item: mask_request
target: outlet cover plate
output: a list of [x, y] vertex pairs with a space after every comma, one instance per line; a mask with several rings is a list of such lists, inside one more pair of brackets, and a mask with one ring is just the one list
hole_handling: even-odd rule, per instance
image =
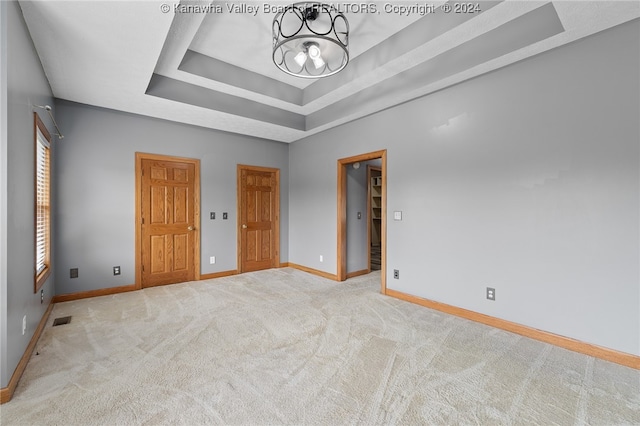
[[486, 287], [486, 298], [489, 300], [495, 301], [495, 288]]

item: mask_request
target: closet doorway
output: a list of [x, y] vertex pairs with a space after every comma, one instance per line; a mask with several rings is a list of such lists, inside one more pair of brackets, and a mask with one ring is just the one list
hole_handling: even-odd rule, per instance
[[[338, 160], [338, 186], [337, 239], [338, 243], [337, 252], [337, 277], [339, 282], [347, 279], [347, 174], [347, 169], [350, 165], [380, 159], [379, 176], [374, 175], [378, 184], [379, 195], [374, 204], [373, 199], [373, 192], [368, 195], [368, 205], [366, 215], [369, 227], [377, 229], [374, 224], [372, 211], [375, 205], [379, 224], [379, 244], [381, 279], [381, 293], [386, 294], [386, 175], [386, 150], [372, 152], [358, 155]], [[369, 230], [368, 245], [370, 248], [374, 239], [372, 235], [373, 230]], [[371, 267], [370, 250], [368, 254], [369, 263]], [[366, 184], [370, 187], [371, 176]]]
[[382, 168], [377, 166], [367, 165], [367, 178], [366, 182], [367, 188], [367, 242], [368, 266], [369, 270], [381, 270], [381, 244], [382, 236], [381, 232], [382, 226]]

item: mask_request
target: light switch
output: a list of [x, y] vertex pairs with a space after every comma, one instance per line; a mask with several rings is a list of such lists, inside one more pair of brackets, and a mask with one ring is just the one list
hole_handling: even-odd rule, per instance
[[403, 220], [402, 219], [402, 211], [394, 211], [394, 220], [399, 221]]

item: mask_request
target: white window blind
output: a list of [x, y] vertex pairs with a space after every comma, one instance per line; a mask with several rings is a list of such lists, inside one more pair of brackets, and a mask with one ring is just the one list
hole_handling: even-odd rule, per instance
[[38, 127], [37, 131], [36, 158], [36, 265], [36, 276], [43, 272], [48, 265], [49, 261], [50, 241], [50, 147], [49, 143]]

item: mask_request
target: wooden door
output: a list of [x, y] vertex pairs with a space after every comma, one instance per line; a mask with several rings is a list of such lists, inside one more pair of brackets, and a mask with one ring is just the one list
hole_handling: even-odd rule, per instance
[[239, 237], [238, 248], [238, 264], [239, 272], [246, 272], [278, 267], [279, 263], [279, 170], [268, 168], [238, 165], [238, 233]]
[[196, 280], [199, 252], [198, 246], [199, 242], [198, 234], [197, 193], [197, 160], [181, 161], [167, 157], [152, 156], [154, 158], [140, 158], [141, 179], [139, 199], [140, 203], [140, 262], [140, 284], [141, 288], [167, 284]]

